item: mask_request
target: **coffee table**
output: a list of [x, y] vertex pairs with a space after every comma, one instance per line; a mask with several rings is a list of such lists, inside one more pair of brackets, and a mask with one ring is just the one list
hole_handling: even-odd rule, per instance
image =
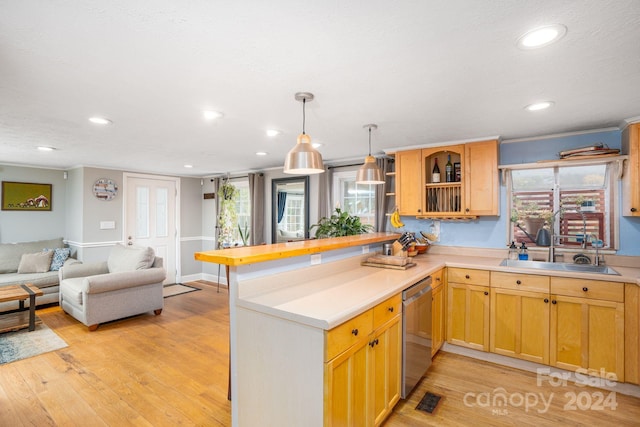
[[[43, 291], [31, 284], [25, 285], [18, 285], [4, 286], [0, 287], [0, 302], [13, 301], [19, 301], [20, 311], [7, 313], [7, 314], [0, 313], [0, 333], [19, 330], [28, 327], [29, 331], [34, 331], [36, 324], [43, 323], [35, 314], [35, 300], [36, 296], [43, 296]], [[24, 301], [29, 298], [29, 307], [27, 311], [24, 306]]]

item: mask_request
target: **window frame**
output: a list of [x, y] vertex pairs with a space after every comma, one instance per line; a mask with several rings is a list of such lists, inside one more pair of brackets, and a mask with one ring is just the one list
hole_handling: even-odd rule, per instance
[[370, 204], [373, 208], [371, 213], [364, 215], [348, 212], [352, 215], [360, 217], [362, 223], [371, 225], [373, 227], [372, 231], [377, 231], [376, 223], [377, 199], [377, 192], [379, 191], [380, 185], [372, 184], [359, 184], [355, 183], [357, 172], [357, 170], [351, 170], [347, 171], [333, 172], [332, 183], [332, 206], [339, 207], [345, 211], [349, 211], [345, 207], [343, 189], [343, 183], [353, 181], [357, 191], [359, 187], [366, 188], [370, 191], [373, 190], [373, 195], [368, 199], [372, 199]]
[[[609, 244], [602, 250], [613, 252], [618, 250], [620, 242], [619, 236], [620, 196], [620, 183], [624, 160], [627, 156], [613, 156], [605, 159], [576, 160], [568, 161], [557, 161], [512, 165], [503, 165], [498, 168], [502, 171], [502, 180], [506, 185], [507, 212], [506, 235], [506, 243], [507, 247], [514, 239], [513, 230], [514, 226], [511, 220], [513, 205], [514, 190], [511, 171], [518, 170], [553, 169], [554, 173], [554, 187], [553, 192], [554, 206], [559, 206], [559, 195], [561, 191], [573, 191], [566, 188], [558, 188], [558, 182], [559, 168], [583, 166], [606, 165], [604, 207], [603, 214], [606, 234], [608, 233]], [[554, 228], [556, 234], [560, 226], [559, 221], [555, 221]], [[580, 245], [573, 245], [574, 249], [581, 249]], [[573, 210], [567, 213], [575, 214]], [[571, 244], [565, 248], [572, 248]]]

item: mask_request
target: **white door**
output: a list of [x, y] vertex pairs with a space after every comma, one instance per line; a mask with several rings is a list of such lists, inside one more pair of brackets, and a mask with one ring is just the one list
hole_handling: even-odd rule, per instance
[[157, 256], [162, 257], [167, 276], [164, 283], [176, 283], [177, 269], [176, 270], [177, 260], [176, 241], [177, 237], [176, 222], [176, 202], [178, 182], [177, 178], [129, 175], [125, 174], [124, 181], [126, 191], [125, 212], [125, 239], [127, 245], [149, 246], [153, 248]]

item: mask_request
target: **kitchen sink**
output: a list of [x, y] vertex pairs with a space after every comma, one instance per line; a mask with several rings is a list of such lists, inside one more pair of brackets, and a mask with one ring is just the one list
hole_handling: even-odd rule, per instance
[[590, 273], [614, 275], [620, 275], [619, 273], [610, 267], [606, 266], [599, 266], [587, 264], [557, 263], [534, 261], [515, 260], [503, 259], [499, 266], [504, 266], [518, 268], [524, 268], [540, 270], [549, 270], [571, 272]]

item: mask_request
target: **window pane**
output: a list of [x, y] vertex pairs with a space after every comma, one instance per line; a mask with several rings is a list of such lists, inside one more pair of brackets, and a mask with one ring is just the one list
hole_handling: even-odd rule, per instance
[[355, 183], [356, 171], [342, 172], [334, 174], [334, 182], [338, 182], [337, 188], [339, 193], [336, 197], [340, 197], [337, 201], [342, 210], [359, 217], [362, 223], [371, 225], [375, 227], [376, 188], [377, 186], [369, 184], [362, 185]]
[[561, 188], [581, 189], [584, 188], [595, 188], [600, 189], [604, 188], [605, 184], [606, 171], [607, 169], [606, 165], [591, 165], [587, 166], [565, 167], [559, 168], [559, 183]]
[[136, 193], [136, 238], [149, 238], [149, 225], [148, 221], [149, 215], [149, 188], [145, 187], [138, 187]]
[[156, 191], [156, 237], [168, 237], [168, 195], [167, 188], [158, 188]]
[[514, 191], [533, 190], [552, 190], [554, 185], [554, 172], [553, 168], [547, 168], [543, 169], [521, 170], [515, 170], [511, 171], [512, 177], [512, 183]]
[[[247, 182], [243, 182], [235, 183], [238, 193], [236, 200], [236, 210], [238, 226], [243, 230], [243, 235], [245, 232], [249, 233], [251, 226], [251, 214], [250, 193], [247, 180]], [[238, 228], [236, 228], [234, 234], [236, 243], [242, 243], [242, 239]], [[247, 241], [247, 245], [251, 243]]]

